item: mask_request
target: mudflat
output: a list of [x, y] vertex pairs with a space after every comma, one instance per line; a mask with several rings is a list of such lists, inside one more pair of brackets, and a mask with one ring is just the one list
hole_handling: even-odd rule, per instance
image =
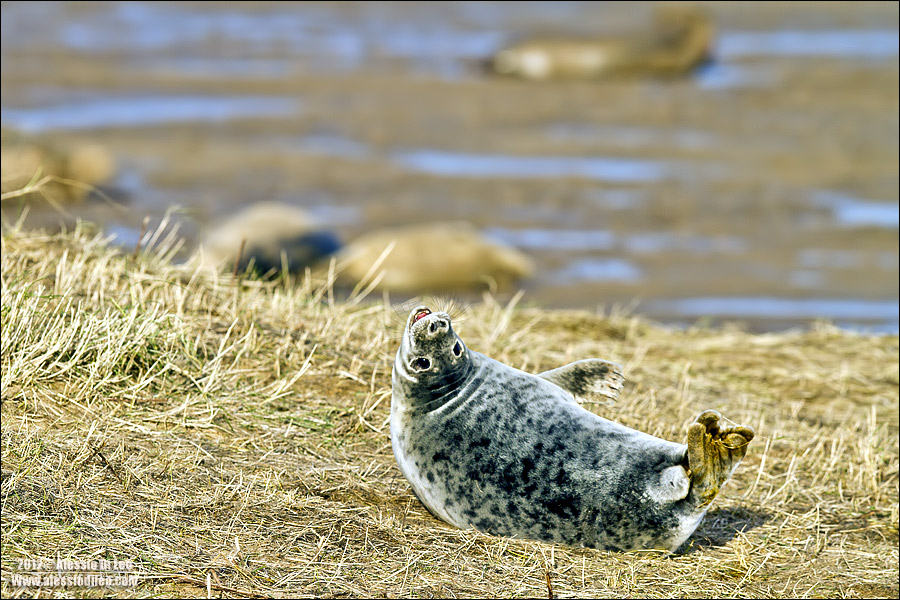
[[[469, 220], [483, 231], [528, 253], [538, 269], [524, 285], [528, 304], [566, 308], [627, 307], [655, 319], [684, 324], [702, 317], [742, 320], [755, 330], [782, 329], [821, 317], [857, 327], [896, 332], [898, 318], [898, 75], [896, 3], [702, 4], [715, 27], [714, 62], [685, 77], [533, 82], [491, 75], [481, 63], [509, 42], [543, 34], [589, 37], [637, 30], [651, 18], [651, 7], [609, 3], [528, 3], [512, 11], [500, 3], [427, 4], [411, 8], [404, 3], [287, 3], [264, 9], [251, 3], [185, 3], [161, 5], [3, 3], [2, 124], [58, 142], [91, 141], [111, 149], [119, 169], [107, 190], [122, 206], [96, 199], [68, 209], [68, 223], [80, 217], [95, 221], [132, 247], [147, 215], [155, 224], [172, 204], [184, 207], [178, 218], [189, 249], [204, 228], [250, 203], [275, 200], [309, 209], [346, 241], [373, 230], [428, 221]], [[33, 206], [28, 224], [57, 224], [61, 213], [47, 206]], [[13, 220], [21, 207], [4, 201], [3, 216]]]

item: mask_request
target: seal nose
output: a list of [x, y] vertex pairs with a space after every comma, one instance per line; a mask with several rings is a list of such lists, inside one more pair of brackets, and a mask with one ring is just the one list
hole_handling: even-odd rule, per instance
[[448, 331], [449, 327], [449, 323], [446, 319], [442, 318], [436, 318], [431, 321], [428, 327], [428, 333], [429, 337], [434, 337]]

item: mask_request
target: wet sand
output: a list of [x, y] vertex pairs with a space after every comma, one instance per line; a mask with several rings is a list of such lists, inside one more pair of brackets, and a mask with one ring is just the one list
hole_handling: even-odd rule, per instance
[[[2, 124], [60, 142], [91, 141], [105, 144], [118, 159], [118, 174], [107, 190], [123, 204], [114, 207], [95, 198], [69, 212], [97, 222], [132, 246], [146, 215], [157, 223], [171, 204], [183, 207], [178, 217], [189, 249], [203, 228], [252, 202], [277, 200], [309, 209], [346, 241], [377, 228], [421, 222], [462, 219], [523, 250], [537, 262], [537, 276], [523, 284], [526, 303], [555, 307], [627, 307], [650, 317], [677, 324], [736, 318], [756, 330], [784, 329], [823, 317], [857, 328], [896, 332], [898, 325], [898, 75], [896, 3], [703, 4], [718, 27], [717, 61], [687, 79], [536, 82], [491, 77], [479, 62], [511, 40], [545, 32], [581, 35], [639, 27], [651, 8], [629, 4], [528, 3], [513, 11], [500, 3], [431, 4], [412, 7], [399, 3], [289, 3], [264, 10], [253, 3], [100, 4], [4, 2], [2, 9]], [[48, 226], [61, 220], [54, 210], [34, 206], [28, 223]], [[20, 207], [4, 201], [3, 218], [12, 219]]]

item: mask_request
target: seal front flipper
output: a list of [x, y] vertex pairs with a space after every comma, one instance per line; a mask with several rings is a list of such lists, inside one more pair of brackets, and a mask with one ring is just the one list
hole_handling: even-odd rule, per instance
[[719, 428], [720, 414], [712, 409], [703, 412], [689, 428], [687, 456], [693, 496], [699, 507], [707, 506], [714, 500], [720, 488], [730, 477], [745, 455], [749, 443], [755, 435], [753, 430], [747, 427], [740, 426], [724, 429]]
[[585, 359], [554, 369], [536, 375], [547, 380], [575, 396], [576, 400], [580, 402], [588, 400], [610, 402], [615, 402], [624, 382], [624, 377], [621, 366], [616, 363], [599, 359]]

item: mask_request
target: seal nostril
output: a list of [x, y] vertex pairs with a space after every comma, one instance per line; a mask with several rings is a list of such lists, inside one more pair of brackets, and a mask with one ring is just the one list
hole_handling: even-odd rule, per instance
[[437, 326], [436, 322], [432, 322], [429, 327], [429, 331], [432, 333], [433, 333], [437, 330]]

